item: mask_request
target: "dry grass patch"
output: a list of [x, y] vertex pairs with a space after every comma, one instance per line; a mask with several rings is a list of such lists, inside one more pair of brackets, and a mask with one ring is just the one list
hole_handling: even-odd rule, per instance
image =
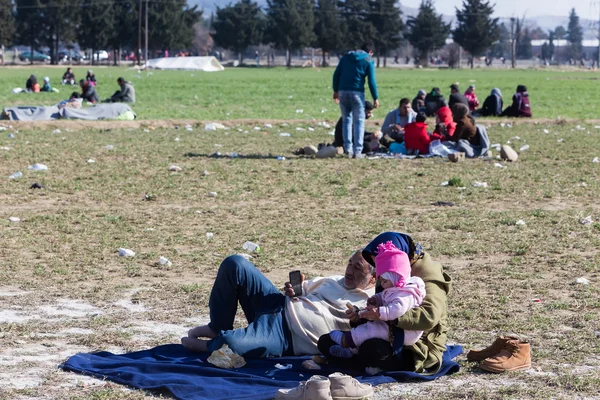
[[[313, 276], [340, 273], [348, 256], [383, 230], [407, 231], [436, 258], [442, 261], [455, 283], [450, 297], [451, 341], [466, 348], [486, 346], [500, 333], [518, 333], [532, 341], [534, 370], [502, 376], [484, 374], [461, 357], [462, 373], [427, 384], [388, 385], [377, 390], [377, 397], [538, 399], [597, 397], [600, 306], [598, 287], [600, 263], [600, 224], [581, 225], [580, 220], [589, 215], [600, 220], [598, 203], [600, 164], [594, 163], [600, 131], [589, 125], [584, 132], [573, 125], [518, 125], [511, 129], [493, 125], [489, 131], [493, 143], [530, 144], [517, 163], [494, 167], [495, 160], [471, 160], [453, 165], [440, 159], [394, 160], [322, 160], [294, 157], [292, 151], [307, 144], [331, 141], [326, 129], [306, 121], [301, 127], [315, 127], [315, 132], [295, 130], [297, 124], [254, 130], [254, 123], [214, 132], [168, 128], [145, 132], [141, 129], [66, 131], [56, 135], [44, 130], [16, 132], [16, 139], [0, 139], [10, 150], [0, 152], [0, 177], [21, 170], [25, 176], [19, 180], [0, 179], [0, 209], [3, 245], [0, 249], [0, 347], [7, 350], [0, 355], [0, 398], [145, 399], [144, 392], [132, 392], [112, 384], [77, 383], [84, 378], [55, 370], [56, 355], [99, 349], [129, 351], [177, 341], [190, 327], [208, 319], [208, 296], [221, 259], [238, 251], [247, 239], [259, 243], [262, 250], [252, 261], [279, 287], [293, 268]], [[21, 352], [41, 344], [53, 358], [14, 364]], [[439, 186], [441, 182], [456, 177], [464, 183], [465, 189]], [[49, 171], [36, 173], [26, 170], [34, 162], [48, 165]], [[137, 252], [132, 259], [117, 256], [120, 246]], [[210, 157], [214, 152], [237, 152], [239, 157]], [[172, 260], [173, 266], [157, 265], [160, 255]], [[471, 187], [473, 181], [488, 181], [488, 189]], [[434, 207], [437, 201], [452, 201], [453, 207]], [[171, 163], [184, 168], [180, 173], [168, 172]], [[577, 277], [589, 278], [590, 285], [575, 284]], [[32, 182], [40, 182], [46, 189], [30, 189]], [[21, 223], [9, 223], [9, 216], [19, 216]], [[29, 378], [18, 386], [14, 384], [21, 375]], [[280, 137], [279, 132], [292, 132], [292, 137]]]

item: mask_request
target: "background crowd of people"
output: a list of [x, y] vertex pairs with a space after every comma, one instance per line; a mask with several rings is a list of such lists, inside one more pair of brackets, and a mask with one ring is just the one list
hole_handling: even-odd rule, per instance
[[[481, 105], [478, 99], [475, 86], [471, 84], [463, 94], [457, 83], [450, 85], [450, 93], [447, 101], [439, 87], [434, 87], [430, 92], [420, 89], [414, 99], [402, 98], [398, 107], [387, 114], [379, 132], [367, 133], [364, 127], [365, 122], [372, 114], [372, 109], [379, 107], [378, 92], [375, 77], [375, 69], [372, 57], [374, 48], [372, 44], [366, 43], [361, 50], [352, 51], [343, 56], [336, 69], [333, 78], [334, 101], [340, 105], [341, 118], [336, 126], [334, 146], [342, 146], [345, 154], [352, 158], [362, 158], [366, 153], [379, 150], [412, 155], [429, 153], [429, 146], [434, 141], [458, 143], [465, 140], [467, 146], [481, 146], [482, 134], [476, 125], [474, 117], [532, 117], [531, 108], [527, 88], [523, 85], [518, 85], [511, 104], [505, 110], [501, 90], [495, 87]], [[373, 98], [373, 103], [365, 102], [364, 81], [368, 81], [370, 92]], [[430, 131], [427, 121], [428, 117], [436, 117], [434, 129]]]
[[[99, 96], [96, 90], [98, 83], [96, 76], [92, 70], [88, 70], [85, 79], [80, 79], [78, 83], [80, 88], [81, 92], [76, 91], [71, 94], [68, 100], [60, 103], [82, 104], [81, 103], [72, 101], [78, 99], [93, 104], [100, 102]], [[119, 88], [111, 97], [103, 101], [109, 103], [114, 102], [131, 103], [135, 103], [136, 99], [135, 94], [135, 90], [131, 82], [127, 81], [120, 76], [117, 80]], [[52, 88], [49, 77], [45, 77], [43, 86], [41, 88], [36, 77], [33, 73], [26, 82], [26, 87], [25, 92], [31, 93], [50, 92], [59, 92], [57, 88]], [[61, 81], [62, 85], [76, 85], [76, 78], [72, 68], [68, 67], [63, 75]]]

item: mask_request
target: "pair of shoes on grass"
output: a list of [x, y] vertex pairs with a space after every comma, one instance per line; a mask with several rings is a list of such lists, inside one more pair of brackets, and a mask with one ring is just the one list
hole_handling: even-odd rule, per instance
[[350, 376], [340, 373], [333, 373], [328, 377], [317, 375], [312, 376], [308, 381], [300, 382], [298, 387], [291, 389], [279, 389], [275, 399], [279, 400], [368, 400], [373, 394], [373, 387], [369, 384], [362, 384]]
[[500, 336], [493, 342], [491, 346], [481, 350], [471, 350], [467, 355], [468, 361], [474, 361], [481, 362], [480, 367], [487, 372], [499, 373], [522, 370], [531, 368], [531, 349], [529, 343], [516, 337], [508, 336]]

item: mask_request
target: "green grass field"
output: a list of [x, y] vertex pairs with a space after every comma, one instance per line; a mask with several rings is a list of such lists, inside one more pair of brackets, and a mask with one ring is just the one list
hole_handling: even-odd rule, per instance
[[[167, 119], [180, 118], [204, 120], [257, 119], [336, 119], [340, 110], [332, 101], [331, 79], [334, 69], [236, 69], [230, 68], [223, 72], [211, 73], [180, 71], [155, 71], [138, 73], [135, 69], [96, 67], [95, 72], [99, 81], [98, 91], [101, 99], [107, 98], [118, 89], [116, 80], [119, 75], [133, 82], [136, 89], [137, 103], [134, 107], [140, 119]], [[529, 88], [534, 116], [538, 118], [597, 118], [595, 101], [597, 96], [593, 88], [598, 82], [597, 72], [577, 72], [522, 70], [414, 70], [378, 69], [377, 74], [381, 106], [375, 117], [383, 119], [387, 111], [396, 107], [401, 97], [413, 98], [421, 87], [428, 90], [437, 85], [448, 96], [450, 83], [459, 82], [463, 91], [471, 84], [475, 84], [481, 103], [495, 86], [502, 90], [506, 102], [510, 102], [517, 84], [525, 84]], [[74, 88], [59, 85], [64, 69], [39, 66], [28, 68], [0, 68], [0, 105], [50, 105], [68, 97]], [[9, 91], [15, 87], [24, 87], [26, 79], [33, 73], [42, 82], [44, 76], [49, 76], [53, 85], [61, 90], [61, 94], [15, 95]], [[75, 67], [76, 78], [84, 78], [87, 69]], [[300, 109], [304, 110], [302, 114], [295, 113]]]
[[[492, 143], [510, 143], [516, 149], [528, 144], [516, 163], [477, 159], [454, 164], [441, 159], [394, 160], [338, 158], [323, 160], [293, 156], [293, 149], [332, 140], [320, 121], [337, 119], [337, 110], [329, 99], [331, 70], [232, 70], [213, 75], [161, 72], [136, 80], [135, 73], [114, 69], [97, 69], [101, 84], [122, 74], [134, 80], [138, 89], [140, 118], [194, 118], [201, 119], [274, 118], [270, 129], [261, 122], [236, 124], [227, 130], [205, 131], [200, 123], [192, 129], [120, 127], [113, 121], [110, 129], [95, 123], [32, 127], [1, 120], [0, 145], [0, 260], [0, 399], [152, 399], [152, 395], [56, 369], [56, 365], [74, 353], [98, 350], [125, 352], [178, 341], [189, 328], [207, 321], [210, 288], [222, 258], [241, 251], [246, 240], [258, 242], [263, 250], [252, 260], [278, 287], [283, 285], [290, 270], [300, 269], [310, 277], [342, 273], [349, 254], [386, 229], [409, 232], [455, 280], [449, 299], [450, 341], [467, 349], [485, 347], [499, 334], [518, 334], [532, 342], [533, 369], [501, 375], [486, 374], [460, 356], [461, 373], [432, 382], [377, 386], [374, 399], [597, 399], [600, 385], [600, 164], [599, 129], [589, 122], [515, 123], [511, 129], [485, 120]], [[588, 80], [595, 79], [595, 74], [521, 71], [507, 73], [480, 71], [381, 71], [380, 78], [383, 104], [391, 104], [403, 91], [415, 92], [418, 87], [474, 79], [483, 91], [490, 76], [505, 92], [522, 78], [531, 87], [535, 115], [554, 117], [550, 108], [557, 107], [563, 117], [593, 116], [595, 105]], [[587, 114], [557, 98], [568, 89], [588, 97]], [[30, 71], [2, 70], [2, 86], [9, 89]], [[117, 256], [120, 246], [138, 253], [131, 259]], [[4, 94], [1, 101], [30, 99], [34, 96]], [[49, 171], [35, 172], [26, 168], [35, 163], [47, 164]], [[238, 158], [209, 156], [215, 152], [238, 152]], [[439, 185], [453, 178], [466, 188]], [[172, 266], [157, 265], [160, 255], [171, 259]], [[35, 73], [42, 76], [56, 70], [56, 80], [62, 71], [48, 68]], [[24, 172], [20, 180], [7, 179], [15, 170]], [[453, 207], [435, 207], [437, 201], [453, 202]], [[488, 182], [489, 188], [472, 187], [474, 181]], [[182, 172], [169, 172], [172, 163], [182, 167]], [[579, 221], [590, 215], [595, 222], [585, 225]], [[588, 278], [589, 284], [576, 284], [576, 278]], [[46, 188], [29, 189], [35, 181]], [[241, 310], [236, 324], [244, 326]], [[19, 217], [20, 223], [9, 222], [8, 217]]]

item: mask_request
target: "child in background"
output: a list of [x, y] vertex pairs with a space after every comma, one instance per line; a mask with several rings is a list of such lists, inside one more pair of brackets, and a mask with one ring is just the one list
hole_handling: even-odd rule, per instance
[[477, 98], [474, 85], [471, 85], [467, 90], [464, 95], [468, 102], [470, 111], [475, 111], [480, 104]]
[[416, 122], [405, 125], [405, 132], [404, 139], [405, 147], [408, 153], [412, 154], [418, 151], [418, 154], [429, 154], [429, 145], [432, 139], [431, 138], [427, 131], [426, 116], [425, 112], [419, 112], [416, 118]]
[[439, 108], [436, 114], [436, 127], [431, 137], [432, 140], [439, 140], [443, 141], [448, 140], [452, 137], [456, 129], [456, 124], [453, 120], [452, 112], [450, 108], [446, 106]]
[[52, 88], [50, 84], [50, 79], [49, 77], [45, 77], [44, 79], [44, 83], [42, 89], [41, 87], [41, 92], [52, 92]]
[[[425, 295], [425, 285], [421, 277], [410, 277], [411, 267], [408, 255], [394, 246], [393, 242], [389, 241], [378, 246], [378, 253], [375, 258], [376, 274], [384, 290], [368, 299], [366, 310], [360, 311], [359, 316], [366, 311], [375, 312], [378, 316], [377, 320], [371, 320], [348, 331], [335, 330], [329, 333], [331, 339], [337, 344], [330, 347], [330, 355], [341, 358], [349, 358], [358, 353], [358, 349], [365, 340], [377, 338], [390, 341], [390, 327], [387, 322], [400, 317], [410, 309], [420, 305]], [[404, 331], [404, 345], [414, 345], [422, 335], [423, 331]], [[367, 315], [363, 315], [369, 319]]]

